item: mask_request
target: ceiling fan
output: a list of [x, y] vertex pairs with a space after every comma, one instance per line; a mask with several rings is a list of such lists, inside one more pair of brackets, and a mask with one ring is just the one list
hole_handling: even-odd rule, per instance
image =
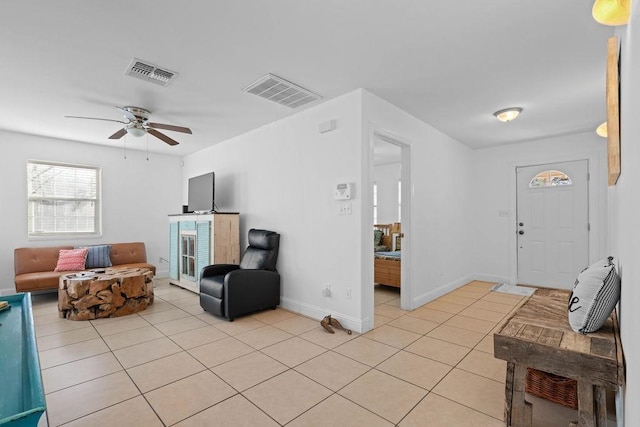
[[136, 137], [140, 137], [148, 133], [158, 138], [168, 144], [173, 146], [179, 144], [178, 142], [157, 130], [158, 129], [169, 130], [183, 133], [192, 134], [192, 132], [189, 128], [178, 126], [152, 122], [148, 122], [150, 112], [143, 108], [132, 106], [127, 106], [123, 107], [116, 107], [124, 116], [127, 121], [91, 117], [75, 116], [64, 116], [67, 118], [73, 118], [108, 121], [117, 122], [126, 125], [108, 138], [111, 139], [120, 139], [126, 134]]

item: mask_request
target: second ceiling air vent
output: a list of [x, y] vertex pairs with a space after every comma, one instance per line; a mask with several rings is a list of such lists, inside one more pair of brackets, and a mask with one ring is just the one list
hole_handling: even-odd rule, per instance
[[301, 87], [273, 74], [267, 74], [242, 90], [291, 108], [296, 108], [323, 98], [321, 96]]
[[177, 77], [178, 73], [170, 71], [165, 68], [161, 68], [148, 62], [134, 58], [126, 69], [125, 74], [137, 78], [163, 86], [167, 86]]

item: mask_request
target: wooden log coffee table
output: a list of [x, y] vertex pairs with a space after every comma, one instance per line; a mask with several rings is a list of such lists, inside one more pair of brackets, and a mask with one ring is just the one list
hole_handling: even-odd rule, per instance
[[146, 268], [123, 268], [111, 268], [90, 270], [61, 276], [59, 281], [58, 298], [59, 317], [73, 320], [89, 320], [98, 318], [117, 317], [145, 310], [154, 301], [153, 284], [153, 272]]

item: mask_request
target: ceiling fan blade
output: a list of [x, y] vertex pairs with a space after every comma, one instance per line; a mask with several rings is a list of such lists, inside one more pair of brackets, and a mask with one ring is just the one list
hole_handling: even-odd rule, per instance
[[78, 116], [63, 116], [66, 118], [86, 119], [92, 120], [96, 120], [107, 121], [116, 122], [124, 124], [128, 124], [128, 122], [120, 121], [122, 120], [117, 120], [101, 118], [90, 117]]
[[148, 128], [150, 129], [147, 129], [147, 132], [160, 139], [166, 143], [173, 146], [179, 144], [178, 142], [167, 136], [159, 132], [152, 128]]
[[152, 128], [169, 130], [179, 132], [190, 134], [192, 134], [192, 132], [190, 128], [178, 126], [159, 123], [147, 123], [148, 126]]
[[109, 139], [119, 139], [125, 135], [127, 133], [126, 128], [122, 128], [109, 137]]
[[122, 107], [118, 107], [116, 106], [117, 109], [120, 110], [123, 115], [131, 121], [134, 122], [138, 120], [136, 116], [131, 112], [127, 110]]

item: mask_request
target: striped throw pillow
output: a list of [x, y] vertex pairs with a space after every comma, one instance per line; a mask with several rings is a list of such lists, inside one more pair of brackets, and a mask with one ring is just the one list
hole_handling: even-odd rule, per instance
[[85, 267], [86, 269], [95, 268], [100, 268], [111, 267], [112, 265], [110, 258], [111, 245], [97, 245], [93, 246], [87, 246], [88, 252]]
[[571, 328], [575, 331], [583, 334], [593, 332], [599, 329], [605, 322], [615, 307], [620, 297], [620, 279], [613, 263], [613, 257], [610, 257], [588, 267], [579, 274], [568, 302], [568, 315]]

